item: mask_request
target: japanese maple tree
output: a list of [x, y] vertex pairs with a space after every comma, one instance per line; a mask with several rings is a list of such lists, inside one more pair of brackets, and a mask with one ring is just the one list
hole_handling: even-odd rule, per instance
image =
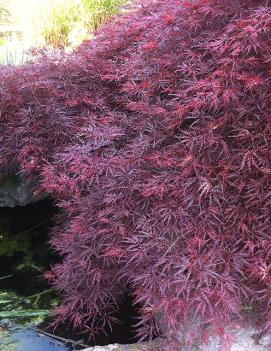
[[58, 308], [59, 320], [66, 318], [92, 335], [114, 320], [114, 312], [123, 293], [128, 287], [141, 307], [141, 319], [137, 326], [140, 334], [150, 336], [155, 333], [158, 323], [165, 336], [172, 338], [183, 328], [189, 327], [187, 340], [200, 336], [203, 342], [212, 332], [224, 337], [224, 328], [233, 321], [243, 322], [249, 320], [264, 332], [270, 332], [271, 324], [271, 47], [271, 3], [266, 0], [199, 0], [191, 1], [169, 0], [145, 0], [134, 4], [130, 10], [116, 18], [96, 32], [93, 40], [83, 43], [75, 53], [56, 56], [43, 55], [38, 62], [18, 68], [0, 67], [0, 161], [2, 173], [16, 172], [23, 177], [38, 180], [37, 191], [47, 191], [60, 209], [52, 235], [51, 244], [64, 259], [46, 275], [63, 296], [62, 305]]

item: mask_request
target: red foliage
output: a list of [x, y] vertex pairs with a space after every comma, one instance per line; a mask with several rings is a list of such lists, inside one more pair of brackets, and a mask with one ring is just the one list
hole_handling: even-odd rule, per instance
[[[63, 262], [54, 267], [50, 275], [52, 282], [63, 294], [63, 305], [59, 308], [60, 318], [66, 317], [93, 333], [102, 326], [101, 319], [109, 323], [118, 300], [128, 283], [133, 289], [136, 301], [142, 303], [142, 320], [138, 326], [140, 333], [149, 335], [154, 328], [151, 322], [153, 316], [160, 315], [168, 337], [194, 318], [202, 323], [197, 325], [204, 340], [208, 331], [214, 330], [223, 336], [223, 327], [232, 320], [245, 320], [244, 307], [250, 304], [258, 317], [255, 323], [266, 331], [271, 328], [271, 155], [270, 151], [271, 135], [271, 5], [267, 0], [199, 0], [195, 1], [155, 0], [143, 2], [132, 11], [117, 18], [98, 31], [95, 39], [82, 45], [76, 53], [53, 58], [43, 56], [38, 63], [20, 68], [2, 67], [0, 71], [0, 163], [3, 171], [8, 172], [10, 166], [25, 177], [36, 178], [40, 181], [38, 191], [49, 191], [60, 208], [58, 223], [53, 230], [51, 244], [63, 257]], [[201, 335], [191, 328], [189, 335]]]

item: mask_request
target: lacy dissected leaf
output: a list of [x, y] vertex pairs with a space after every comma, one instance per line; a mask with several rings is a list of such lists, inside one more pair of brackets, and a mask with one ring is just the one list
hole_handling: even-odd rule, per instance
[[224, 329], [233, 320], [244, 321], [248, 316], [245, 306], [251, 306], [258, 327], [270, 331], [271, 277], [271, 156], [270, 152], [271, 134], [271, 5], [267, 0], [244, 0], [146, 1], [134, 4], [132, 9], [100, 29], [93, 40], [85, 43], [75, 52], [54, 57], [43, 55], [37, 63], [18, 68], [4, 67], [0, 69], [0, 166], [3, 171], [18, 172], [27, 178], [39, 178], [38, 191], [48, 191], [60, 209], [50, 244], [64, 257], [47, 275], [53, 285], [63, 293], [63, 304], [58, 308], [59, 320], [65, 317], [91, 334], [114, 321], [114, 313], [124, 290], [129, 286], [141, 308], [141, 319], [138, 324], [140, 336], [156, 334], [155, 317], [166, 336], [170, 337], [183, 327], [188, 333], [188, 339], [201, 335], [204, 341], [212, 330], [224, 338]]

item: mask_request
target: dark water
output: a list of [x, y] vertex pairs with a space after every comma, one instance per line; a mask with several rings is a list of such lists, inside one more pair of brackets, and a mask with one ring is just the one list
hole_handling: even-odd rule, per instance
[[[50, 231], [52, 227], [57, 210], [50, 198], [24, 207], [6, 208], [0, 208], [0, 314], [4, 311], [32, 310], [50, 310], [60, 302], [56, 292], [42, 294], [38, 301], [28, 297], [46, 291], [51, 288], [42, 277], [43, 272], [49, 269], [51, 265], [62, 259], [52, 252], [48, 244]], [[133, 326], [137, 321], [138, 314], [131, 297], [126, 294], [115, 317], [122, 322], [111, 330], [106, 330], [107, 334], [96, 335], [95, 340], [89, 340], [78, 330], [73, 330], [65, 325], [55, 329], [48, 328], [48, 320], [29, 320], [12, 318], [3, 322], [0, 317], [0, 351], [66, 351], [83, 348], [81, 342], [85, 346], [105, 345], [117, 343], [124, 344], [132, 343], [138, 341]], [[9, 304], [1, 304], [1, 298], [3, 294], [13, 301]], [[73, 343], [62, 343], [61, 338], [73, 340]], [[44, 332], [53, 334], [56, 339], [46, 336]], [[6, 280], [1, 278], [8, 275]], [[41, 334], [37, 329], [42, 330]]]
[[[43, 294], [38, 301], [33, 298], [29, 298], [31, 295], [46, 291], [50, 288], [42, 277], [43, 271], [48, 269], [51, 263], [57, 259], [52, 253], [48, 245], [50, 227], [52, 226], [52, 219], [56, 212], [56, 210], [50, 200], [45, 200], [25, 207], [5, 208], [0, 208], [0, 307], [0, 313], [12, 311], [29, 310], [37, 311], [41, 309], [50, 310], [57, 302], [57, 297], [54, 292]], [[0, 351], [69, 351], [73, 349], [70, 347], [41, 332], [37, 329], [40, 321], [42, 322], [43, 318], [9, 318], [0, 319]], [[1, 278], [8, 276], [4, 279]]]

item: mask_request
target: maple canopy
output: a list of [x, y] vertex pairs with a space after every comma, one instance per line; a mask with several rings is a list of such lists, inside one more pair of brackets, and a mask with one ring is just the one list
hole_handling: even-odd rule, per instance
[[66, 318], [91, 334], [113, 321], [113, 314], [123, 293], [128, 287], [141, 307], [141, 320], [138, 324], [139, 334], [151, 336], [156, 330], [155, 316], [162, 315], [163, 333], [169, 337], [191, 322], [187, 339], [200, 335], [203, 341], [210, 331], [223, 336], [223, 327], [233, 320], [243, 321], [250, 320], [265, 332], [271, 329], [271, 152], [271, 9], [269, 1], [237, 0], [199, 0], [193, 1], [165, 0], [145, 1], [134, 3], [133, 9], [117, 17], [97, 32], [94, 39], [83, 43], [73, 54], [43, 55], [38, 62], [20, 67], [0, 67], [0, 165], [3, 173], [16, 172], [24, 177], [39, 180], [37, 191], [47, 191], [60, 209], [52, 232], [51, 245], [64, 259], [46, 275], [63, 296], [62, 305], [58, 308], [59, 320]]

